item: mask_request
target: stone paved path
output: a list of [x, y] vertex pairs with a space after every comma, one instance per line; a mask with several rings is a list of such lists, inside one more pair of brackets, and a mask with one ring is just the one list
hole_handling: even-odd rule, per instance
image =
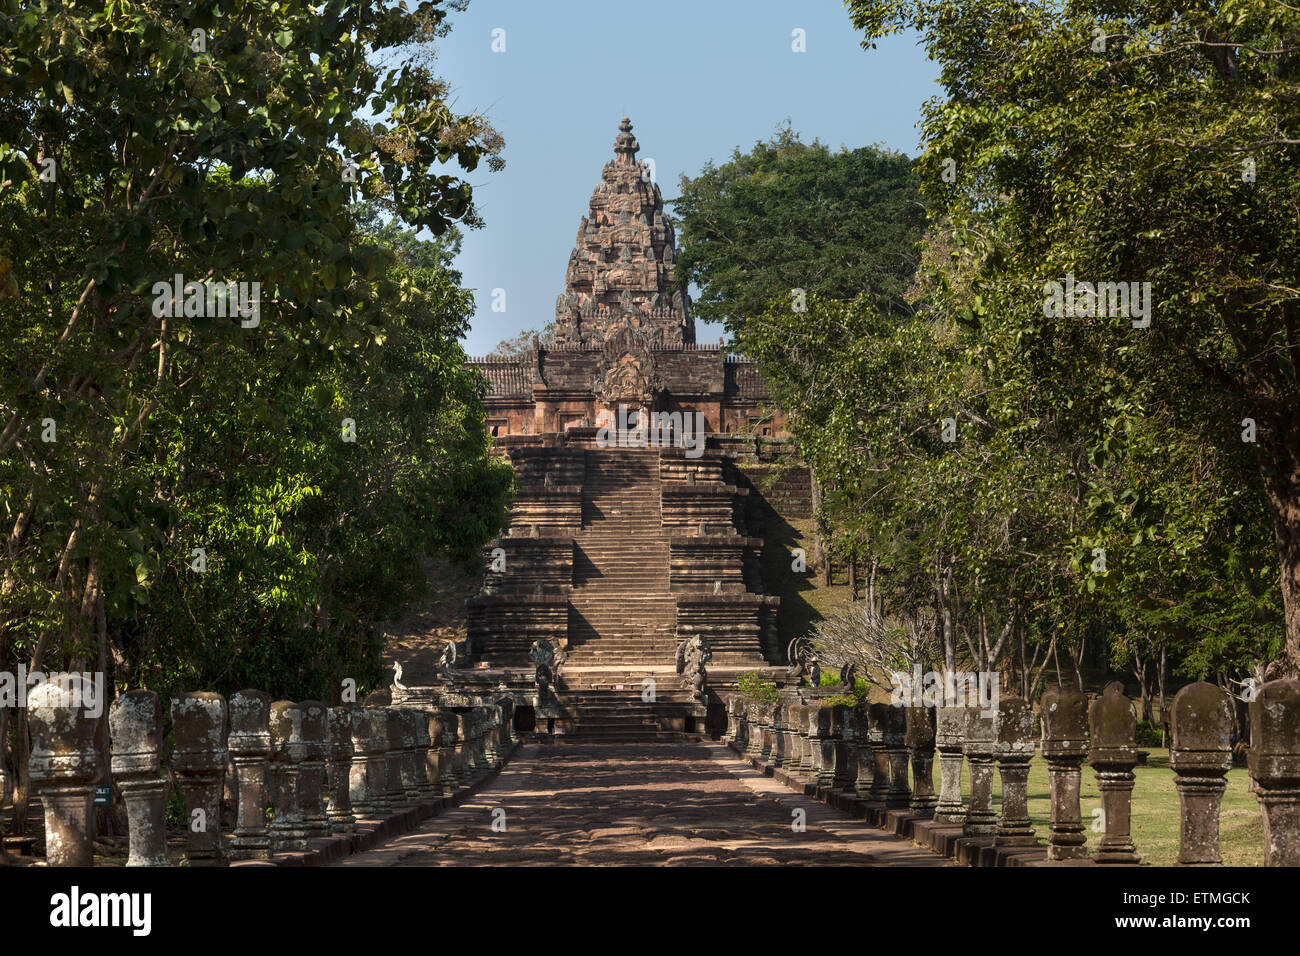
[[[528, 745], [520, 749], [495, 781], [468, 802], [427, 821], [417, 830], [335, 864], [345, 866], [533, 865], [753, 865], [760, 864], [873, 865], [947, 865], [943, 858], [865, 825], [755, 773], [719, 744], [561, 744], [553, 746]], [[793, 810], [806, 811], [806, 832], [792, 831]], [[505, 810], [505, 832], [492, 831], [493, 810]]]

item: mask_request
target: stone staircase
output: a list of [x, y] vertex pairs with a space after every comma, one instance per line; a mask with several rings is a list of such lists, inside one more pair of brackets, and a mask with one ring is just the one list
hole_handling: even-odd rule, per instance
[[[676, 634], [676, 599], [669, 586], [669, 543], [661, 522], [659, 455], [657, 451], [588, 450], [582, 500], [582, 528], [575, 536], [573, 587], [569, 594], [569, 652], [557, 686], [562, 703], [574, 714], [573, 735], [609, 739], [654, 739], [668, 733], [666, 717], [685, 714], [690, 697], [678, 688], [675, 670]], [[655, 702], [641, 700], [647, 677], [655, 682]]]
[[[595, 428], [578, 428], [508, 450], [520, 485], [509, 533], [484, 548], [486, 572], [483, 590], [468, 601], [466, 656], [458, 674], [457, 700], [474, 690], [486, 699], [505, 691], [556, 734], [612, 740], [643, 740], [679, 736], [705, 719], [705, 704], [683, 688], [674, 664], [681, 639], [699, 634], [712, 649], [708, 686], [713, 690], [733, 684], [738, 674], [780, 661], [775, 622], [779, 599], [763, 594], [759, 555], [764, 541], [747, 534], [747, 490], [738, 486], [725, 461], [715, 456], [687, 458], [682, 450], [600, 448]], [[567, 654], [544, 701], [537, 698], [530, 654], [534, 641], [562, 641]], [[647, 679], [654, 681], [654, 700], [643, 699]]]

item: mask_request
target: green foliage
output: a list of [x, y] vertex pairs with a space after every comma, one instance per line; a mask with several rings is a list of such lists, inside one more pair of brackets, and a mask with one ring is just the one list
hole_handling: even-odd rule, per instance
[[511, 337], [501, 340], [489, 354], [494, 357], [503, 358], [519, 358], [534, 347], [534, 341], [544, 347], [553, 345], [556, 340], [554, 320], [546, 324], [541, 330], [524, 330]]
[[1136, 742], [1138, 746], [1147, 747], [1160, 747], [1162, 742], [1160, 727], [1146, 721], [1139, 721], [1136, 734]]
[[[480, 117], [456, 115], [426, 63], [444, 26], [442, 5], [311, 7], [257, 0], [184, 8], [161, 2], [80, 4], [0, 1], [0, 423], [0, 517], [10, 534], [0, 597], [0, 667], [15, 654], [53, 666], [106, 658], [117, 686], [148, 686], [161, 692], [258, 686], [278, 696], [335, 698], [344, 676], [365, 687], [379, 680], [383, 621], [420, 588], [420, 556], [439, 552], [466, 561], [504, 524], [511, 469], [488, 454], [479, 376], [465, 369], [459, 344], [473, 304], [449, 265], [460, 237], [453, 224], [477, 224], [467, 175], [483, 160], [496, 167], [501, 138]], [[183, 279], [260, 283], [258, 322], [231, 315], [165, 315], [154, 283]], [[205, 30], [206, 50], [191, 47], [195, 29]], [[41, 440], [47, 418], [58, 440]]]
[[[1016, 486], [1057, 474], [1071, 525], [1048, 537], [1057, 579], [1078, 591], [1093, 630], [1164, 635], [1178, 642], [1189, 674], [1231, 671], [1278, 656], [1284, 631], [1292, 668], [1300, 665], [1300, 405], [1300, 344], [1294, 333], [1300, 180], [1293, 175], [1295, 143], [1279, 132], [1300, 123], [1295, 8], [1241, 1], [1191, 7], [1133, 2], [1095, 8], [1044, 3], [853, 0], [848, 5], [868, 44], [892, 32], [915, 29], [940, 66], [944, 94], [925, 106], [920, 174], [927, 200], [944, 219], [950, 260], [930, 292], [935, 307], [960, 321], [980, 419], [979, 437], [1012, 436], [1022, 448], [1051, 447], [1053, 456], [1028, 458]], [[1133, 315], [1053, 315], [1044, 305], [1048, 282], [1150, 282], [1150, 327], [1134, 327]], [[1242, 440], [1248, 417], [1257, 425], [1257, 442]], [[1040, 553], [1029, 535], [1020, 551]], [[1092, 567], [1104, 548], [1106, 569]]]
[[[676, 273], [679, 284], [697, 283], [702, 293], [693, 308], [698, 319], [721, 323], [738, 336], [757, 322], [769, 303], [781, 299], [789, 308], [795, 288], [830, 299], [849, 300], [866, 293], [886, 313], [906, 310], [904, 291], [918, 259], [914, 247], [925, 221], [912, 160], [903, 155], [872, 148], [832, 150], [817, 141], [806, 145], [788, 125], [767, 142], [757, 142], [748, 154], [735, 149], [730, 161], [718, 166], [709, 163], [696, 178], [681, 177], [681, 196], [671, 202], [682, 229]], [[764, 334], [778, 335], [801, 322], [802, 316], [793, 315]]]
[[841, 694], [828, 697], [821, 698], [819, 702], [821, 706], [831, 707], [838, 706], [854, 707], [861, 703], [862, 698], [854, 694]]
[[[789, 297], [789, 276], [763, 287], [761, 304], [740, 288], [741, 267], [712, 248], [754, 249], [747, 229], [769, 229], [766, 257], [786, 262], [820, 254], [819, 244], [776, 220], [730, 215], [727, 189], [705, 195], [722, 223], [700, 257], [728, 267], [687, 273], [704, 284], [702, 301], [721, 300], [716, 316], [743, 315], [739, 345], [758, 361], [824, 491], [818, 520], [832, 533], [831, 552], [877, 565], [876, 593], [887, 613], [952, 625], [945, 657], [982, 666], [1063, 659], [1103, 644], [1115, 668], [1153, 664], [1164, 646], [1175, 669], [1192, 676], [1243, 676], [1278, 656], [1300, 566], [1300, 426], [1291, 411], [1300, 404], [1300, 350], [1286, 331], [1298, 292], [1290, 267], [1300, 238], [1289, 150], [1268, 131], [1293, 124], [1296, 98], [1278, 102], [1268, 90], [1293, 88], [1294, 61], [1277, 30], [1300, 15], [1230, 3], [1231, 12], [1173, 14], [1143, 3], [1108, 9], [1110, 46], [1094, 56], [1092, 12], [1050, 4], [853, 2], [849, 7], [869, 40], [896, 29], [916, 29], [941, 66], [944, 94], [925, 106], [918, 198], [933, 214], [904, 310], [866, 279], [852, 292], [813, 293], [800, 313]], [[1141, 315], [1054, 316], [1045, 306], [1047, 281], [1151, 281], [1155, 306], [1150, 328], [1134, 328]], [[1246, 156], [1267, 171], [1248, 184], [1241, 175]], [[1230, 52], [1203, 39], [1215, 34], [1248, 44]], [[1259, 423], [1259, 443], [1241, 440], [1245, 416]]]
[[756, 672], [744, 672], [737, 679], [737, 688], [747, 701], [763, 703], [774, 703], [780, 699], [779, 691], [774, 682], [763, 679], [761, 675]]

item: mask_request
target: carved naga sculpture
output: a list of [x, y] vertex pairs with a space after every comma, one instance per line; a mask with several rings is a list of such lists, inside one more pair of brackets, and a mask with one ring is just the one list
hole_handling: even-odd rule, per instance
[[443, 650], [438, 659], [438, 671], [444, 682], [450, 684], [454, 679], [453, 671], [457, 658], [457, 649], [454, 641], [447, 641]]
[[805, 636], [800, 636], [791, 641], [787, 649], [787, 657], [790, 662], [787, 671], [788, 677], [801, 679], [807, 677], [811, 686], [816, 687], [820, 685], [821, 667], [817, 654], [810, 640]]
[[697, 697], [702, 696], [707, 682], [707, 664], [711, 659], [711, 646], [697, 633], [695, 636], [679, 644], [676, 656], [676, 669], [681, 678], [683, 688], [690, 690]]

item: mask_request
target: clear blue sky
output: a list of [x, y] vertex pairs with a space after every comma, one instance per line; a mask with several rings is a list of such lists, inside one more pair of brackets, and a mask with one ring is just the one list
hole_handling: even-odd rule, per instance
[[[745, 151], [788, 120], [807, 142], [817, 138], [834, 147], [879, 144], [914, 156], [918, 150], [920, 105], [937, 91], [937, 68], [910, 37], [892, 38], [873, 51], [863, 50], [839, 0], [658, 0], [652, 4], [613, 0], [473, 0], [465, 12], [452, 15], [452, 32], [440, 42], [439, 71], [451, 84], [457, 110], [485, 113], [506, 138], [506, 169], [493, 174], [484, 166], [469, 177], [486, 227], [467, 232], [458, 265], [476, 298], [476, 315], [464, 344], [469, 355], [484, 355], [503, 338], [550, 322], [579, 223], [611, 149], [622, 115], [630, 116], [641, 147], [639, 158], [655, 160], [657, 181], [667, 200], [676, 196], [679, 174], [695, 175], [709, 159], [724, 161], [738, 145]], [[807, 52], [792, 52], [792, 30], [805, 30]], [[492, 289], [505, 289], [505, 312], [492, 312]], [[700, 342], [718, 341], [721, 329], [700, 325]], [[493, 53], [493, 30], [504, 29], [505, 53]]]

